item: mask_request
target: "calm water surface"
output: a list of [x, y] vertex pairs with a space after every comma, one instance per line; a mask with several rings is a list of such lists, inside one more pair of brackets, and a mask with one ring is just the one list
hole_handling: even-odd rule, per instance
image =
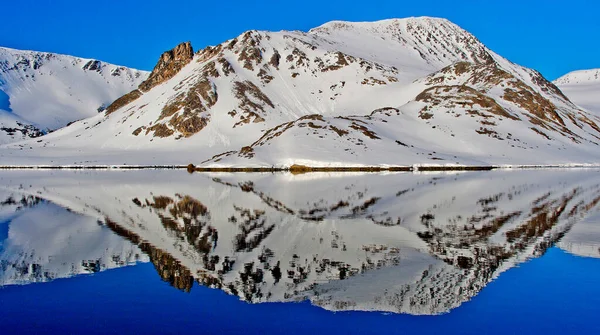
[[600, 171], [569, 169], [420, 174], [414, 173], [380, 174], [189, 174], [177, 171], [0, 171], [0, 333], [183, 333], [379, 333], [478, 333], [600, 333], [600, 210]]

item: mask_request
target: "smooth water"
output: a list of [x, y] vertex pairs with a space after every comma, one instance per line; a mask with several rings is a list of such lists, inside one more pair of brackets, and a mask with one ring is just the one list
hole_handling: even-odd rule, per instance
[[453, 173], [339, 174], [189, 174], [177, 171], [4, 171], [0, 177], [0, 333], [183, 333], [422, 333], [599, 333], [600, 327], [595, 317], [600, 311], [600, 171], [571, 169]]
[[[0, 110], [4, 110], [10, 112], [12, 112], [12, 110], [10, 106], [10, 97], [2, 90], [0, 90]], [[2, 84], [2, 82], [0, 79], [0, 84]]]

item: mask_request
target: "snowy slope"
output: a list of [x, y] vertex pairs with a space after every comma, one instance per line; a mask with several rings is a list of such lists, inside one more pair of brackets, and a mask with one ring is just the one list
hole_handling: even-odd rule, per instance
[[95, 60], [50, 53], [18, 50], [0, 47], [0, 129], [0, 143], [18, 140], [39, 135], [33, 130], [22, 130], [28, 125], [42, 131], [54, 130], [64, 126], [71, 122], [95, 115], [113, 101], [138, 85], [147, 77], [148, 73]]
[[37, 140], [1, 147], [0, 157], [9, 164], [173, 164], [202, 163], [208, 166], [287, 166], [298, 164], [315, 166], [445, 164], [539, 164], [598, 163], [600, 135], [597, 117], [580, 109], [537, 72], [512, 63], [491, 51], [470, 34], [447, 20], [424, 17], [361, 23], [332, 22], [305, 32], [274, 32], [250, 31], [219, 45], [194, 52], [187, 42], [162, 55], [152, 74], [137, 89], [118, 99], [103, 113]]
[[600, 69], [594, 69], [592, 70], [582, 70], [569, 73], [555, 80], [554, 82], [573, 102], [596, 115], [600, 115]]
[[[6, 236], [0, 236], [0, 286], [50, 281], [59, 278], [68, 278], [76, 275], [93, 273], [149, 260], [146, 256], [134, 245], [99, 224], [94, 218], [74, 213], [64, 208], [42, 200], [24, 196], [13, 193], [2, 201], [0, 208], [4, 212], [13, 207], [10, 220], [1, 224]], [[17, 207], [11, 206], [14, 202]]]
[[143, 170], [134, 173], [114, 171], [7, 171], [0, 173], [0, 184], [6, 192], [15, 190], [45, 198], [96, 220], [139, 247], [154, 264], [161, 278], [182, 290], [191, 290], [194, 282], [228, 292], [250, 302], [311, 300], [315, 304], [331, 310], [373, 310], [420, 314], [443, 313], [469, 300], [502, 272], [532, 257], [538, 257], [582, 220], [593, 217], [600, 199], [600, 181], [597, 170], [500, 171], [463, 173], [337, 174], [188, 174], [184, 172]]

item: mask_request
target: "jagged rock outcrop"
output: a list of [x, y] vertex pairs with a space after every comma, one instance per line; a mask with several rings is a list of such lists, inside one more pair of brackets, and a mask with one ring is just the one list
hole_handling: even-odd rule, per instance
[[116, 100], [106, 108], [106, 115], [107, 115], [139, 98], [143, 93], [148, 91], [154, 87], [173, 77], [177, 73], [192, 60], [194, 54], [192, 46], [190, 42], [186, 42], [178, 45], [173, 49], [165, 52], [161, 55], [158, 62], [149, 76], [148, 79], [141, 83], [138, 88], [121, 97]]
[[163, 53], [160, 57], [158, 62], [151, 73], [147, 80], [146, 79], [138, 88], [144, 92], [148, 91], [153, 87], [171, 78], [193, 59], [194, 54], [192, 46], [190, 42], [186, 42], [178, 45], [173, 49]]

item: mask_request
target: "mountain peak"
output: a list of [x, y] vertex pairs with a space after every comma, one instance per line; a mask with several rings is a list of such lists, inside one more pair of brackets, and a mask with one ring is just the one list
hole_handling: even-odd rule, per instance
[[401, 19], [389, 19], [371, 22], [360, 22], [332, 21], [310, 30], [309, 34], [331, 39], [347, 41], [353, 39], [376, 41], [382, 42], [387, 49], [392, 45], [398, 45], [415, 53], [430, 65], [439, 68], [458, 61], [465, 61], [477, 63], [491, 63], [494, 58], [489, 50], [474, 36], [457, 25], [446, 19], [430, 17], [412, 17]]
[[333, 30], [348, 30], [354, 28], [377, 28], [394, 26], [419, 25], [456, 25], [447, 19], [441, 18], [423, 16], [423, 17], [393, 18], [374, 21], [350, 21], [336, 20], [327, 22], [320, 26], [314, 28], [309, 31], [309, 33], [314, 33]]
[[157, 64], [154, 68], [147, 80], [142, 83], [139, 88], [143, 91], [148, 91], [153, 87], [171, 78], [193, 59], [194, 52], [190, 41], [181, 43], [171, 50], [165, 52], [161, 55]]

